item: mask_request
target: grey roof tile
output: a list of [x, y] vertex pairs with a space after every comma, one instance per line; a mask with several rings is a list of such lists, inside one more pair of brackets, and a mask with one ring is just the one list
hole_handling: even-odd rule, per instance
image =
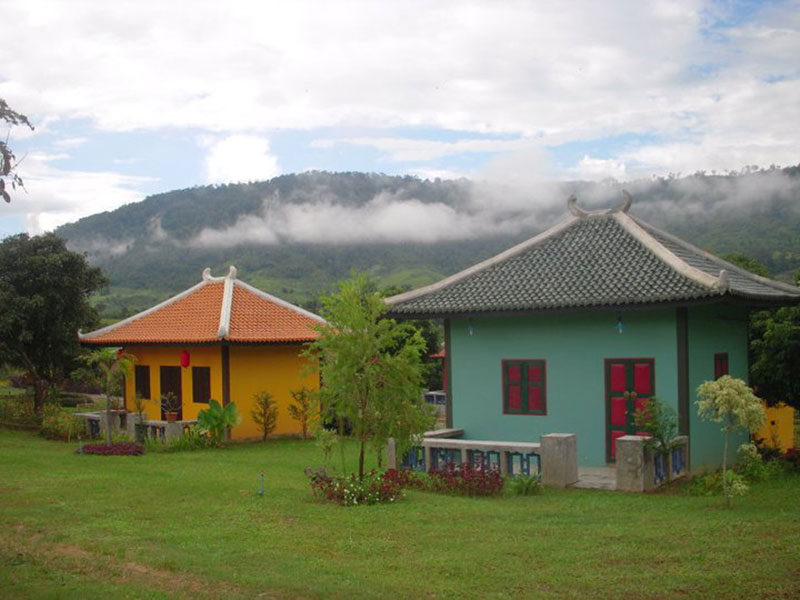
[[[496, 257], [433, 285], [387, 299], [393, 315], [435, 316], [489, 312], [506, 312], [593, 307], [606, 307], [688, 301], [729, 294], [761, 300], [791, 301], [800, 299], [800, 289], [757, 277], [716, 258], [689, 244], [617, 211], [605, 211], [600, 213], [582, 214]], [[721, 268], [729, 272], [729, 285], [720, 287], [718, 279]]]

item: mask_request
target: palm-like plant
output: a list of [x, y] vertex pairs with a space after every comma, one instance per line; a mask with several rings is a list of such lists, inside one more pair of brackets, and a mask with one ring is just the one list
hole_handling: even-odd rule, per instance
[[125, 353], [122, 349], [104, 348], [92, 352], [82, 358], [88, 366], [95, 368], [100, 371], [104, 384], [106, 399], [106, 443], [109, 447], [112, 443], [111, 426], [111, 398], [114, 388], [121, 384], [125, 375], [129, 375], [137, 359], [135, 355]]
[[234, 402], [231, 402], [224, 407], [216, 400], [210, 398], [208, 409], [201, 410], [198, 414], [197, 420], [200, 432], [208, 435], [216, 444], [221, 444], [228, 428], [237, 426], [241, 421], [241, 416]]

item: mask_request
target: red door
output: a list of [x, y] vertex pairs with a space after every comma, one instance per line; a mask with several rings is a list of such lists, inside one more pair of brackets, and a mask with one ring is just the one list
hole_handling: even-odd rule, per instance
[[605, 359], [606, 417], [606, 452], [608, 462], [614, 461], [616, 457], [616, 441], [620, 436], [641, 434], [634, 425], [634, 411], [642, 406], [645, 400], [655, 395], [654, 366], [654, 359], [629, 359]]

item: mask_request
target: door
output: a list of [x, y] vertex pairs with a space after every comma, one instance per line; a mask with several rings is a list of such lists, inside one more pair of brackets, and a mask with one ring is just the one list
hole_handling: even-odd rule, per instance
[[[178, 411], [178, 419], [182, 421], [182, 396], [181, 373], [181, 367], [173, 366], [160, 366], [160, 389], [162, 397], [167, 393], [171, 392], [176, 396], [177, 402], [180, 407]], [[161, 419], [164, 420], [167, 418], [162, 403], [161, 412]]]
[[654, 366], [654, 359], [649, 358], [637, 359], [606, 359], [605, 364], [606, 430], [606, 455], [609, 462], [614, 461], [616, 457], [616, 439], [625, 435], [640, 435], [634, 424], [634, 411], [642, 406], [647, 399], [655, 395]]

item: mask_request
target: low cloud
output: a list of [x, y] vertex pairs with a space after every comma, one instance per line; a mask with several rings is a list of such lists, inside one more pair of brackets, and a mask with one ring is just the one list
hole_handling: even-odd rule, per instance
[[206, 228], [188, 243], [196, 247], [222, 247], [246, 244], [310, 243], [331, 244], [351, 244], [380, 242], [395, 243], [411, 242], [424, 243], [507, 234], [515, 235], [532, 224], [533, 215], [498, 211], [491, 205], [479, 209], [469, 201], [458, 207], [440, 202], [426, 202], [389, 193], [380, 193], [363, 205], [353, 206], [338, 200], [327, 199], [316, 201], [292, 203], [266, 202], [262, 215], [248, 215], [241, 218], [232, 226], [222, 229]]

